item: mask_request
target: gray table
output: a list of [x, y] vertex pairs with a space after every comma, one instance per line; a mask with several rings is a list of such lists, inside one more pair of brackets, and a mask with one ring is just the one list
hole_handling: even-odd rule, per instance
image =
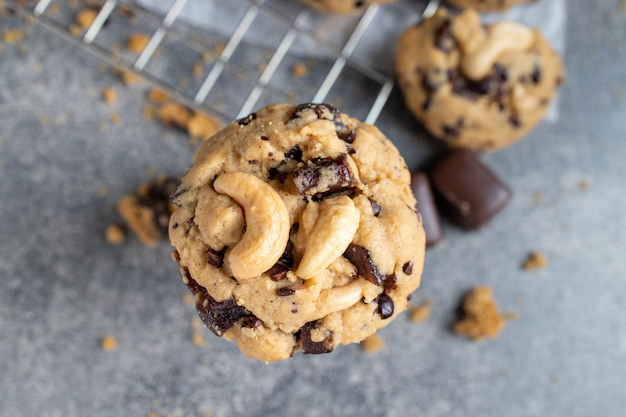
[[[288, 361], [267, 365], [243, 358], [235, 346], [206, 333], [207, 347], [200, 348], [191, 343], [194, 308], [181, 300], [185, 292], [166, 242], [150, 250], [131, 237], [121, 246], [111, 246], [103, 239], [107, 225], [121, 221], [114, 206], [118, 198], [155, 173], [182, 174], [193, 155], [183, 134], [143, 118], [144, 87], [126, 88], [94, 58], [35, 26], [23, 46], [4, 46], [0, 60], [0, 416], [145, 416], [151, 411], [178, 416], [292, 415], [313, 416], [353, 415], [374, 416], [623, 416], [626, 403], [626, 256], [625, 140], [626, 116], [626, 15], [619, 13], [619, 0], [598, 1], [570, 0], [569, 9], [567, 66], [569, 77], [562, 91], [561, 116], [556, 124], [543, 124], [523, 141], [504, 151], [483, 158], [514, 190], [515, 198], [505, 211], [482, 231], [467, 233], [445, 223], [445, 244], [427, 253], [423, 284], [413, 299], [433, 298], [433, 315], [427, 322], [416, 325], [401, 317], [379, 333], [387, 345], [378, 353], [366, 354], [355, 345], [339, 348], [331, 355], [295, 357]], [[482, 284], [491, 285], [502, 310], [516, 312], [520, 319], [508, 322], [498, 340], [474, 344], [448, 331], [458, 299], [466, 289]], [[404, 123], [416, 134], [393, 137], [413, 169], [419, 164], [425, 136], [394, 95], [389, 105], [398, 107], [397, 120], [381, 120], [382, 124]], [[542, 250], [550, 266], [535, 272], [521, 271], [520, 264], [531, 250]], [[100, 98], [101, 88], [115, 87], [120, 100], [109, 107]], [[113, 333], [120, 344], [108, 353], [100, 349], [100, 338]], [[13, 17], [0, 19], [0, 30], [15, 24]], [[119, 124], [108, 121], [115, 112], [123, 118]]]

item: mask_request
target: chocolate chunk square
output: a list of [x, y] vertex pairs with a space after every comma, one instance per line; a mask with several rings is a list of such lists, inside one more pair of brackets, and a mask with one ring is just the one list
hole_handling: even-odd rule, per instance
[[430, 182], [426, 173], [419, 171], [412, 174], [411, 179], [411, 187], [414, 195], [417, 201], [416, 207], [421, 216], [426, 238], [426, 246], [430, 247], [440, 242], [443, 238], [443, 234], [439, 214], [431, 187]]
[[476, 229], [487, 223], [506, 206], [512, 197], [512, 191], [496, 174], [483, 163], [478, 158], [471, 150], [458, 150], [451, 153], [435, 166], [430, 176], [432, 185], [442, 211], [458, 224], [468, 229]]

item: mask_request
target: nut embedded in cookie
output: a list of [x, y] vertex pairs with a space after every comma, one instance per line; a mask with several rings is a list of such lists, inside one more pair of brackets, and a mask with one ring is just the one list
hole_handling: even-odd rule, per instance
[[203, 144], [174, 196], [174, 202], [178, 207], [170, 219], [169, 233], [183, 281], [196, 297], [196, 306], [203, 321], [216, 335], [237, 343], [244, 355], [264, 361], [287, 359], [300, 349], [305, 353], [327, 353], [339, 345], [359, 342], [391, 322], [396, 315], [406, 309], [408, 296], [419, 286], [425, 249], [425, 236], [410, 185], [410, 174], [403, 159], [390, 141], [375, 127], [351, 118], [328, 104], [308, 103], [296, 106], [288, 104], [271, 105], [231, 123]]

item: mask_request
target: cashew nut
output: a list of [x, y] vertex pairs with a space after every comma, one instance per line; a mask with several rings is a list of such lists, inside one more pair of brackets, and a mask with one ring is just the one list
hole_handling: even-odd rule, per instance
[[276, 191], [269, 185], [254, 175], [238, 172], [221, 174], [214, 182], [214, 189], [219, 193], [226, 194], [235, 200], [243, 209], [246, 222], [246, 231], [243, 237], [228, 254], [226, 258], [232, 274], [235, 278], [244, 280], [255, 277], [271, 268], [281, 256], [288, 242], [290, 225], [289, 215], [286, 206]]
[[351, 242], [358, 228], [360, 220], [360, 212], [349, 196], [341, 196], [324, 200], [320, 204], [320, 214], [311, 232], [311, 237], [296, 272], [297, 277], [304, 279], [309, 279], [314, 277], [322, 271], [343, 254]]
[[341, 311], [352, 306], [358, 302], [363, 298], [362, 289], [363, 279], [357, 278], [347, 285], [328, 289], [321, 292], [316, 304], [315, 314], [319, 317], [323, 317], [336, 312]]
[[529, 48], [533, 42], [534, 36], [533, 31], [520, 24], [512, 22], [499, 22], [492, 25], [488, 28], [487, 36], [481, 44], [477, 46], [468, 54], [463, 57], [461, 63], [461, 69], [466, 76], [471, 79], [477, 80], [486, 76], [497, 59], [503, 52], [510, 51], [523, 51]]

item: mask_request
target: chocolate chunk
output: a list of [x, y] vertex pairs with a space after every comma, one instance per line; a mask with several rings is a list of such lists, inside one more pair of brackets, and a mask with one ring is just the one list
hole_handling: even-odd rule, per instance
[[407, 275], [412, 275], [413, 271], [413, 262], [411, 261], [407, 261], [403, 266], [402, 268], [403, 272]]
[[289, 296], [295, 294], [296, 291], [294, 289], [285, 287], [286, 288], [281, 288], [277, 290], [277, 295], [282, 297], [283, 296]]
[[386, 276], [384, 281], [383, 284], [384, 294], [388, 294], [392, 291], [397, 288], [397, 277], [394, 272], [391, 274]]
[[269, 137], [265, 135], [261, 135], [260, 138], [261, 140], [265, 141], [269, 141]]
[[444, 140], [452, 140], [458, 137], [464, 125], [464, 118], [460, 118], [452, 125], [443, 125], [442, 130]]
[[452, 35], [451, 26], [451, 20], [446, 20], [436, 29], [434, 39], [435, 46], [442, 51], [448, 53], [454, 49], [456, 45], [456, 41]]
[[310, 160], [303, 166], [293, 171], [292, 178], [297, 191], [302, 195], [320, 199], [334, 192], [349, 190], [354, 188], [356, 184], [356, 180], [347, 161], [347, 155], [343, 154], [336, 158], [329, 157], [323, 158], [317, 158]]
[[294, 145], [286, 154], [285, 152], [285, 157], [288, 159], [292, 159], [297, 161], [300, 162], [302, 161], [302, 155], [303, 155], [302, 151], [298, 145]]
[[353, 143], [356, 137], [356, 133], [355, 129], [351, 129], [347, 131], [338, 132], [338, 138], [349, 144]]
[[422, 223], [425, 232], [426, 240], [426, 246], [429, 247], [438, 243], [442, 240], [443, 236], [439, 214], [432, 191], [430, 183], [427, 176], [424, 172], [414, 172], [411, 177], [411, 187], [414, 195], [417, 201], [416, 208], [421, 215]]
[[224, 255], [226, 250], [226, 247], [225, 247], [218, 251], [217, 251], [211, 248], [209, 248], [207, 252], [207, 256], [208, 264], [216, 268], [220, 268], [222, 266], [223, 262]]
[[289, 270], [288, 268], [283, 265], [279, 264], [275, 264], [268, 272], [269, 275], [271, 279], [275, 281], [279, 281], [285, 279]]
[[535, 63], [533, 70], [531, 74], [531, 79], [534, 84], [538, 84], [541, 82], [541, 78], [542, 74], [539, 64]]
[[442, 210], [461, 226], [470, 229], [478, 228], [487, 223], [508, 204], [512, 196], [510, 188], [505, 184], [469, 150], [457, 150], [448, 155], [445, 159], [436, 165], [430, 176], [432, 185]]
[[316, 115], [317, 119], [330, 120], [334, 122], [338, 119], [340, 114], [339, 110], [332, 106], [328, 104], [305, 103], [296, 106], [292, 112], [289, 120], [294, 120], [303, 117], [306, 112], [312, 112]]
[[260, 320], [244, 307], [237, 305], [233, 299], [221, 301], [217, 301], [209, 295], [206, 289], [198, 284], [191, 276], [187, 268], [185, 268], [180, 271], [187, 288], [196, 296], [196, 308], [199, 316], [202, 321], [212, 332], [218, 336], [222, 336], [224, 332], [231, 328], [236, 322], [243, 318], [245, 319], [246, 323], [253, 323]]
[[357, 268], [357, 274], [372, 283], [379, 286], [382, 284], [385, 278], [378, 270], [371, 258], [371, 254], [369, 250], [358, 245], [350, 244], [348, 248], [343, 255], [345, 257]]
[[370, 200], [371, 205], [373, 214], [376, 217], [378, 217], [382, 210], [382, 209], [381, 205], [377, 202], [373, 200]]
[[375, 301], [378, 304], [377, 311], [381, 316], [382, 319], [386, 319], [392, 316], [394, 311], [394, 303], [391, 297], [384, 293], [376, 297]]
[[311, 336], [311, 332], [317, 328], [318, 324], [317, 322], [308, 322], [301, 328], [300, 333], [302, 348], [304, 354], [319, 354], [332, 352], [333, 348], [333, 336], [331, 332], [326, 336], [324, 340], [318, 342], [314, 342]]
[[240, 126], [244, 126], [247, 125], [257, 118], [257, 117], [256, 113], [252, 113], [247, 116], [243, 118], [237, 120], [237, 121]]

